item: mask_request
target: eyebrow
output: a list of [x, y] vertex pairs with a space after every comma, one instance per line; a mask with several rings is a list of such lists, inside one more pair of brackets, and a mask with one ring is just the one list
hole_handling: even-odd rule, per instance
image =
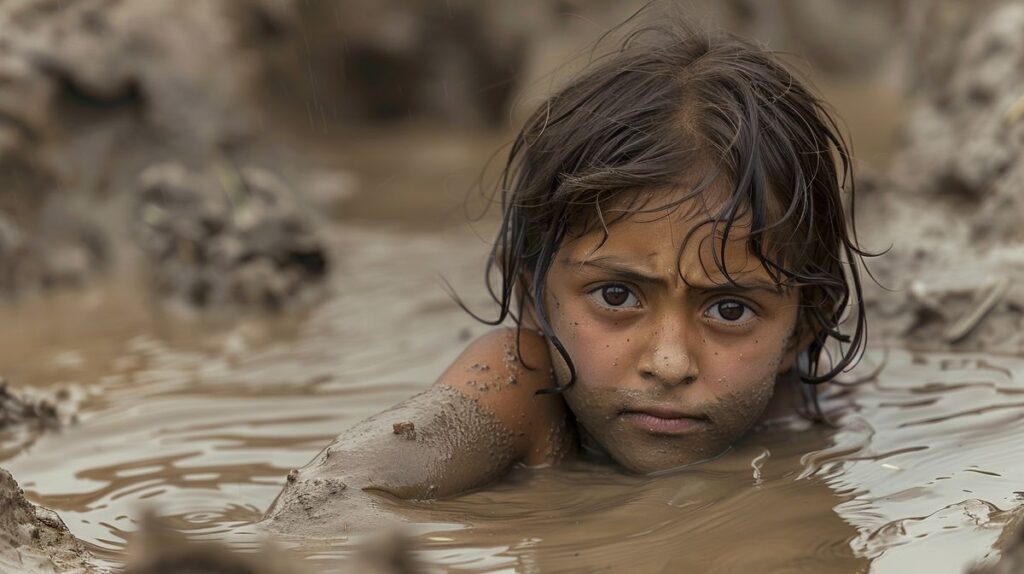
[[[563, 264], [578, 268], [589, 267], [596, 268], [634, 282], [657, 285], [663, 287], [668, 287], [668, 282], [664, 277], [650, 274], [624, 263], [613, 257], [603, 257], [587, 260], [572, 259], [567, 257], [561, 260]], [[782, 286], [764, 279], [755, 278], [746, 280], [726, 281], [719, 283], [702, 283], [689, 280], [685, 280], [686, 284], [695, 290], [706, 291], [766, 291], [776, 295], [784, 295], [784, 290]]]

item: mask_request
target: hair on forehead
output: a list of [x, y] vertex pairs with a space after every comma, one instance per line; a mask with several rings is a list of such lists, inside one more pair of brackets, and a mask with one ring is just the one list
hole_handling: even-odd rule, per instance
[[[570, 383], [575, 380], [575, 366], [551, 327], [544, 305], [546, 275], [562, 242], [598, 228], [606, 231], [618, 221], [637, 214], [691, 208], [702, 218], [691, 232], [708, 227], [710, 237], [722, 239], [707, 263], [732, 282], [724, 251], [730, 237], [744, 236], [750, 252], [777, 285], [799, 285], [802, 314], [799, 324], [814, 333], [802, 378], [810, 384], [828, 380], [855, 362], [863, 348], [866, 331], [857, 261], [867, 254], [858, 247], [852, 213], [853, 182], [848, 147], [827, 107], [767, 51], [722, 31], [697, 30], [679, 19], [662, 19], [658, 24], [636, 27], [618, 47], [595, 59], [585, 71], [551, 96], [527, 121], [513, 143], [497, 189], [504, 214], [487, 266], [486, 285], [501, 309], [494, 325], [510, 317], [519, 324], [527, 304], [548, 339], [570, 367]], [[818, 364], [830, 340], [839, 349], [827, 366]]]

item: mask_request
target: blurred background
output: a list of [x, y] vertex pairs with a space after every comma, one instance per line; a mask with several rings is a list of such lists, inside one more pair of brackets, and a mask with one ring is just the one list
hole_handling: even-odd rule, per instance
[[[495, 166], [524, 117], [588, 62], [596, 39], [644, 5], [637, 1], [371, 0], [204, 0], [181, 6], [152, 2], [4, 1], [0, 11], [0, 251], [0, 292], [6, 298], [83, 284], [141, 252], [156, 266], [176, 265], [174, 273], [190, 273], [165, 243], [180, 235], [202, 247], [217, 233], [156, 222], [158, 207], [195, 220], [201, 208], [157, 206], [142, 189], [176, 185], [201, 195], [222, 195], [225, 177], [239, 179], [243, 168], [255, 169], [302, 211], [314, 211], [319, 221], [399, 224], [420, 228], [459, 225], [482, 212]], [[833, 104], [851, 134], [858, 161], [878, 169], [885, 167], [896, 141], [908, 94], [931, 74], [926, 61], [942, 43], [934, 39], [935, 19], [951, 10], [973, 15], [981, 5], [958, 9], [953, 2], [790, 0], [770, 3], [734, 0], [653, 3], [649, 11], [668, 10], [748, 36], [779, 52]], [[204, 305], [241, 298], [157, 271], [161, 291]], [[287, 241], [265, 230], [238, 241]], [[239, 253], [231, 252], [219, 269], [237, 272]], [[270, 281], [276, 269], [249, 272], [252, 282]], [[200, 183], [181, 181], [202, 174], [216, 181], [203, 193]], [[317, 265], [307, 260], [297, 266], [315, 279]], [[178, 204], [198, 199], [182, 189]], [[151, 234], [131, 232], [141, 222]], [[612, 48], [612, 39], [596, 49]]]

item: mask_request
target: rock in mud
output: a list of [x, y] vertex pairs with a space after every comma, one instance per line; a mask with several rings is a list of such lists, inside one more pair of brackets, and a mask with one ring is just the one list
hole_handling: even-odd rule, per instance
[[163, 164], [149, 167], [141, 175], [133, 222], [138, 243], [150, 260], [157, 290], [199, 308], [212, 308], [226, 305], [247, 308], [277, 309], [310, 298], [322, 284], [328, 269], [327, 253], [311, 218], [280, 180], [265, 170], [250, 167], [237, 171], [226, 165], [218, 166], [216, 174], [193, 172], [178, 164]]
[[72, 536], [63, 522], [54, 511], [33, 505], [25, 499], [23, 491], [7, 471], [0, 468], [0, 571], [28, 574], [92, 574], [101, 572], [90, 564], [92, 557], [81, 542]]
[[[988, 2], [989, 10], [966, 11], [948, 24], [950, 33], [930, 29], [921, 33], [956, 44], [943, 52], [947, 61], [929, 64], [946, 72], [941, 83], [924, 76], [914, 87], [914, 104], [905, 133], [906, 145], [898, 154], [888, 175], [866, 189], [858, 216], [862, 237], [869, 238], [869, 249], [893, 249], [868, 265], [883, 287], [867, 284], [865, 298], [870, 310], [873, 331], [918, 348], [1024, 353], [1024, 226], [1019, 225], [1024, 209], [1024, 5], [1014, 2]], [[935, 2], [937, 10], [950, 3]]]
[[61, 422], [56, 402], [47, 398], [23, 396], [12, 391], [4, 378], [0, 376], [0, 431], [16, 425], [27, 424], [47, 428], [55, 428], [60, 426]]

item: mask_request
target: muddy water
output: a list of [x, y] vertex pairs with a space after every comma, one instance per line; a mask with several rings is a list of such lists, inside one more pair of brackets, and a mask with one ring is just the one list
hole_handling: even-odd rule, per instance
[[[485, 243], [468, 233], [389, 230], [348, 225], [331, 232], [331, 246], [340, 257], [326, 299], [310, 313], [285, 320], [205, 321], [154, 310], [132, 274], [122, 274], [88, 292], [27, 300], [0, 310], [0, 363], [13, 381], [41, 386], [72, 386], [80, 403], [79, 423], [59, 433], [0, 435], [0, 463], [14, 473], [34, 501], [58, 510], [71, 529], [111, 565], [117, 565], [141, 507], [152, 505], [190, 536], [248, 547], [259, 538], [253, 524], [279, 491], [288, 470], [306, 462], [341, 429], [423, 388], [436, 377], [470, 337], [484, 331], [450, 301], [437, 278], [439, 273], [457, 285], [470, 304], [483, 305], [486, 299], [478, 284]], [[988, 554], [1008, 511], [1024, 502], [1024, 359], [976, 355], [936, 355], [873, 351], [866, 362], [886, 361], [881, 377], [850, 392], [839, 388], [826, 404], [840, 424], [837, 430], [799, 424], [765, 430], [714, 462], [656, 477], [636, 477], [581, 463], [555, 469], [520, 469], [499, 485], [453, 499], [395, 507], [409, 522], [422, 559], [444, 571], [537, 571], [778, 570], [817, 572], [904, 572], [911, 566], [953, 573]], [[292, 551], [328, 571], [362, 542], [324, 533], [324, 540], [286, 540]]]

